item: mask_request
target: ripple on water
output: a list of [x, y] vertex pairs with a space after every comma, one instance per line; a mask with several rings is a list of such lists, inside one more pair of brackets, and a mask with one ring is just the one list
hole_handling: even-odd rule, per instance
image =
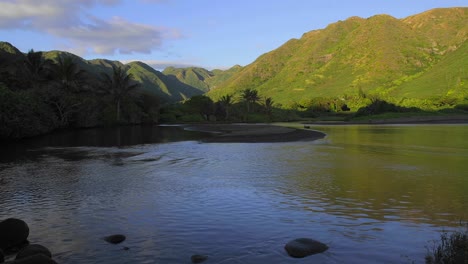
[[[347, 144], [343, 144], [329, 132], [326, 142], [314, 143], [250, 144], [200, 144], [193, 142], [142, 145], [118, 148], [97, 148], [91, 147], [46, 149], [40, 153], [40, 159], [24, 160], [0, 166], [0, 219], [10, 216], [22, 218], [31, 225], [30, 242], [40, 242], [51, 248], [59, 263], [188, 263], [191, 254], [206, 254], [213, 263], [359, 263], [364, 260], [374, 263], [401, 263], [403, 254], [415, 260], [422, 260], [425, 253], [424, 246], [427, 240], [437, 237], [439, 229], [451, 226], [457, 213], [466, 211], [466, 182], [459, 178], [466, 171], [463, 163], [450, 154], [439, 156], [438, 164], [424, 163], [430, 153], [414, 157], [419, 151], [401, 154], [386, 141], [372, 147], [359, 147], [367, 130], [350, 134], [360, 139], [346, 138]], [[330, 244], [330, 251], [301, 260], [289, 258], [283, 248], [286, 242], [299, 237], [310, 237]], [[127, 240], [120, 245], [111, 245], [102, 241], [101, 237], [117, 233], [126, 234]]]

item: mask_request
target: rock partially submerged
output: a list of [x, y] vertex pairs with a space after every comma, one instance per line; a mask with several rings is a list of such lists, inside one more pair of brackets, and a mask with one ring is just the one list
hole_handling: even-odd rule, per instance
[[11, 264], [56, 264], [58, 263], [49, 257], [43, 254], [36, 254], [31, 256], [30, 256], [11, 262]]
[[20, 250], [16, 257], [16, 260], [23, 259], [28, 257], [33, 256], [37, 254], [42, 254], [49, 257], [50, 258], [52, 258], [52, 254], [51, 254], [50, 250], [43, 246], [38, 244], [31, 244]]
[[208, 259], [208, 256], [204, 255], [200, 255], [196, 254], [197, 255], [192, 255], [191, 258], [192, 263], [201, 263]]
[[10, 250], [12, 248], [18, 247], [26, 243], [29, 235], [29, 228], [27, 224], [22, 220], [14, 218], [9, 218], [0, 222], [0, 249], [4, 250], [5, 252]]
[[113, 244], [118, 244], [124, 241], [127, 238], [124, 235], [120, 234], [114, 234], [116, 235], [112, 235], [105, 237], [104, 238], [105, 241], [110, 243]]
[[290, 256], [293, 257], [298, 258], [302, 258], [311, 255], [324, 252], [328, 249], [328, 246], [325, 244], [315, 240], [307, 238], [299, 238], [293, 240], [289, 242], [285, 245], [285, 249]]

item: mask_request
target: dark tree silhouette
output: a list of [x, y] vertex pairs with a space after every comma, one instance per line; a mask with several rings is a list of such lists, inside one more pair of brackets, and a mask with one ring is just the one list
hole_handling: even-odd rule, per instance
[[48, 59], [44, 59], [41, 52], [36, 52], [31, 49], [27, 54], [25, 59], [22, 64], [21, 71], [19, 78], [21, 78], [27, 88], [32, 88], [36, 89], [41, 87], [46, 81], [51, 69], [52, 61]]
[[266, 97], [264, 100], [263, 104], [265, 111], [265, 112], [270, 120], [270, 122], [272, 118], [273, 108], [274, 103], [272, 98], [270, 97]]
[[79, 92], [85, 76], [85, 71], [79, 68], [78, 64], [75, 62], [71, 56], [59, 56], [56, 64], [53, 64], [51, 69], [53, 78], [59, 85], [63, 89], [67, 91], [75, 92]]
[[233, 103], [233, 96], [228, 94], [229, 95], [225, 95], [220, 98], [219, 102], [223, 108], [225, 113], [225, 120], [229, 120], [230, 110], [231, 107]]
[[250, 113], [251, 109], [250, 105], [253, 104], [254, 104], [260, 100], [260, 98], [258, 94], [258, 91], [254, 89], [246, 88], [248, 89], [243, 90], [241, 95], [243, 100], [246, 102], [247, 106], [247, 113]]
[[122, 100], [132, 91], [139, 87], [139, 84], [134, 82], [132, 79], [133, 78], [132, 74], [129, 74], [120, 67], [113, 67], [113, 70], [111, 74], [102, 74], [102, 84], [100, 90], [110, 96], [112, 101], [116, 104], [117, 122], [120, 122], [121, 104]]

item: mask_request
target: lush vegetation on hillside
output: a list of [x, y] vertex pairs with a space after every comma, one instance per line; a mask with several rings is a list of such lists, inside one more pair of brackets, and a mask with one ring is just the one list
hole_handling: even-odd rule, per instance
[[123, 124], [149, 122], [157, 122], [159, 115], [160, 100], [154, 95], [142, 90], [137, 90], [139, 84], [133, 80], [132, 75], [128, 73], [120, 66], [113, 66], [109, 73], [101, 72], [99, 77], [94, 73], [87, 72], [79, 66], [79, 62], [76, 57], [63, 53], [51, 60], [39, 52], [30, 51], [27, 55], [22, 54], [13, 47], [3, 43], [7, 48], [2, 49], [0, 71], [0, 139], [21, 138], [46, 133], [58, 128], [87, 127], [115, 124]]
[[180, 69], [169, 67], [161, 73], [143, 62], [124, 63], [102, 59], [87, 60], [67, 52], [58, 51], [22, 53], [9, 43], [0, 42], [0, 138], [18, 138], [45, 133], [57, 128], [82, 127], [150, 122], [261, 122], [301, 120], [364, 120], [370, 116], [433, 115], [443, 113], [467, 114], [468, 108], [468, 56], [467, 31], [468, 7], [432, 10], [400, 20], [387, 15], [378, 15], [366, 19], [354, 17], [330, 25], [324, 29], [308, 32], [299, 39], [292, 39], [277, 49], [263, 55], [247, 67], [235, 66], [227, 70], [209, 70], [193, 67]]
[[220, 70], [218, 69], [211, 71], [201, 68], [193, 67], [185, 68], [181, 68], [167, 67], [162, 73], [168, 76], [183, 83], [196, 88], [205, 92], [208, 92], [209, 90], [217, 88], [218, 86], [241, 70], [243, 68], [237, 65], [227, 70]]
[[465, 69], [468, 61], [468, 55], [466, 42], [468, 29], [468, 8], [451, 8], [449, 9], [437, 9], [399, 20], [387, 15], [378, 15], [366, 19], [355, 17], [329, 25], [326, 29], [308, 32], [299, 39], [293, 39], [277, 49], [263, 55], [215, 89], [210, 90], [207, 95], [216, 100], [227, 94], [235, 94], [247, 88], [252, 88], [284, 105], [304, 105], [307, 101], [326, 98], [330, 101], [343, 100], [354, 112], [370, 102], [361, 100], [360, 94], [364, 93], [369, 97], [376, 97], [405, 107], [416, 106], [429, 110], [440, 103], [436, 101], [452, 102], [451, 107], [464, 102], [468, 96], [468, 73]]

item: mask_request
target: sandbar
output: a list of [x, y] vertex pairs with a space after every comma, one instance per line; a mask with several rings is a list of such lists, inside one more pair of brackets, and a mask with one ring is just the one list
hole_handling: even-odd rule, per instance
[[208, 132], [212, 135], [201, 140], [202, 142], [211, 143], [256, 143], [306, 141], [310, 141], [323, 138], [327, 135], [318, 131], [307, 129], [299, 129], [274, 125], [264, 124], [196, 124], [194, 125], [184, 125], [184, 129], [203, 132]]

